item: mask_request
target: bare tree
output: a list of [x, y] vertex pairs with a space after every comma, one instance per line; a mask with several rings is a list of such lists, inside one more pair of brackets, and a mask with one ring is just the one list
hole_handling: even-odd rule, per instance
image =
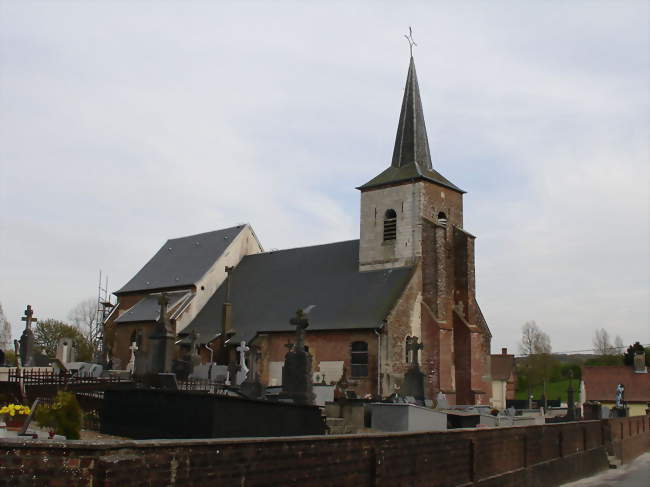
[[603, 328], [594, 332], [594, 336], [592, 340], [593, 347], [596, 354], [603, 355], [608, 355], [613, 353], [613, 346], [610, 340], [608, 332]]
[[12, 349], [12, 332], [11, 325], [5, 315], [1, 303], [0, 305], [0, 350], [6, 351]]
[[76, 327], [84, 336], [88, 336], [95, 323], [97, 312], [97, 301], [91, 297], [80, 302], [69, 312], [68, 317], [72, 325]]
[[615, 339], [614, 346], [616, 349], [614, 353], [618, 354], [622, 354], [625, 352], [625, 348], [626, 348], [620, 335], [616, 335]]
[[538, 327], [534, 321], [530, 321], [525, 323], [522, 328], [522, 338], [519, 346], [521, 355], [526, 355], [551, 354], [551, 348], [550, 337]]

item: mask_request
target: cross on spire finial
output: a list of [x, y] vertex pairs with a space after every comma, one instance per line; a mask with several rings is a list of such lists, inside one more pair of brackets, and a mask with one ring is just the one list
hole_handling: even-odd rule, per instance
[[407, 35], [405, 34], [404, 36], [407, 40], [409, 42], [410, 56], [413, 57], [412, 52], [413, 45], [417, 47], [417, 43], [413, 40], [412, 33], [412, 29], [409, 25], [409, 34]]

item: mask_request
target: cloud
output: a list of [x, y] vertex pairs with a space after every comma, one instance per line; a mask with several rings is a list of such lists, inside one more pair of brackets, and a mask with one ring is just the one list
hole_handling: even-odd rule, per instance
[[518, 2], [409, 4], [370, 3], [309, 5], [294, 3], [196, 3], [2, 2], [0, 20], [0, 299], [18, 334], [19, 317], [28, 301], [42, 317], [65, 318], [74, 304], [95, 293], [98, 268], [109, 274], [113, 290], [128, 280], [166, 239], [250, 221], [266, 248], [286, 248], [358, 237], [358, 187], [389, 164], [407, 65], [407, 45], [401, 36], [409, 24], [414, 27], [416, 61], [435, 167], [465, 190], [465, 227], [477, 235], [478, 298], [493, 331], [495, 347], [515, 347], [523, 322], [533, 319], [551, 335], [555, 351], [589, 347], [592, 330], [601, 326], [625, 339], [650, 342], [648, 266], [648, 6], [646, 2], [522, 5]]

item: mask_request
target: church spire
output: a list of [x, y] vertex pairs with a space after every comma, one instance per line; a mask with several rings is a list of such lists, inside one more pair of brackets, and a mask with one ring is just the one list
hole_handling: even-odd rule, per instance
[[362, 191], [367, 189], [419, 180], [425, 180], [436, 183], [463, 194], [464, 192], [433, 169], [418, 82], [413, 56], [411, 55], [399, 120], [391, 164], [387, 169], [365, 184], [357, 188]]
[[398, 168], [414, 163], [419, 169], [432, 170], [432, 166], [426, 128], [421, 101], [417, 76], [413, 57], [411, 56], [401, 109], [391, 166]]

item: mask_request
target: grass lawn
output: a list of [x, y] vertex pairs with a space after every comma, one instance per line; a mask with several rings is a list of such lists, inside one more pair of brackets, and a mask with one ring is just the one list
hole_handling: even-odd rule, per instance
[[[563, 402], [567, 402], [567, 391], [569, 383], [569, 379], [547, 383], [547, 398], [554, 400], [560, 397]], [[543, 384], [531, 389], [534, 399], [539, 399], [543, 394]], [[579, 404], [579, 381], [573, 378], [574, 398], [575, 402]], [[527, 399], [527, 390], [517, 390], [515, 396], [516, 399]]]

